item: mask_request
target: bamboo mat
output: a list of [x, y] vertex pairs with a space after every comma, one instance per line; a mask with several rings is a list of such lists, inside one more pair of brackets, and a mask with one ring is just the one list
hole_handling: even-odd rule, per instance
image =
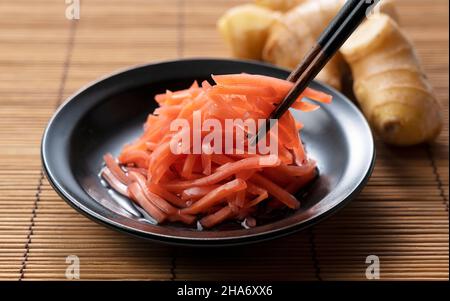
[[[242, 279], [265, 280], [365, 279], [366, 256], [376, 254], [381, 260], [381, 279], [448, 279], [448, 234], [448, 117], [444, 132], [433, 145], [404, 149], [389, 148], [377, 141], [378, 160], [372, 179], [359, 198], [332, 218], [305, 232], [257, 246], [212, 250], [173, 248], [132, 238], [100, 226], [77, 213], [58, 197], [42, 174], [39, 152], [41, 134], [49, 118], [64, 98], [88, 82], [106, 73], [122, 67], [162, 59], [196, 56], [228, 56], [227, 52], [214, 27], [215, 21], [225, 9], [243, 1], [215, 0], [176, 0], [82, 1], [80, 21], [66, 20], [64, 0], [11, 0], [0, 2], [0, 279], [21, 280], [44, 279], [65, 279], [66, 256], [77, 255], [80, 259], [81, 279], [184, 279], [207, 280]], [[448, 0], [398, 0], [402, 24], [416, 44], [428, 75], [448, 115]]]

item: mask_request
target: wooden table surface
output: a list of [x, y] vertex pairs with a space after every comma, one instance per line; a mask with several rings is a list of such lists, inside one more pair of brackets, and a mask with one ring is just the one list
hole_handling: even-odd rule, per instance
[[[55, 110], [66, 97], [87, 83], [107, 73], [123, 67], [158, 60], [197, 56], [229, 56], [215, 29], [215, 21], [227, 8], [245, 1], [231, 0], [144, 0], [112, 1], [82, 0], [80, 21], [66, 20], [64, 0], [2, 0], [0, 6], [0, 279], [22, 280], [37, 279], [66, 279], [67, 256], [76, 255], [80, 260], [80, 279], [202, 279], [206, 280], [243, 279], [268, 280], [365, 279], [366, 256], [377, 255], [380, 259], [382, 279], [448, 279], [449, 232], [448, 223], [448, 118], [443, 132], [435, 144], [405, 149], [390, 148], [377, 141], [378, 158], [372, 179], [359, 198], [335, 216], [310, 230], [285, 238], [255, 246], [211, 250], [174, 248], [132, 238], [105, 228], [77, 213], [56, 195], [42, 173], [39, 150], [43, 129]], [[448, 0], [398, 0], [402, 26], [414, 41], [427, 73], [448, 116]]]

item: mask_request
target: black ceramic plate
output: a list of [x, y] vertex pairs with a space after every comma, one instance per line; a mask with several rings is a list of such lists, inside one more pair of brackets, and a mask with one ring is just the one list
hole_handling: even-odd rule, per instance
[[247, 61], [196, 59], [157, 63], [132, 68], [104, 78], [82, 89], [72, 96], [59, 109], [49, 123], [42, 140], [42, 159], [47, 177], [57, 192], [71, 205], [85, 215], [110, 227], [144, 238], [170, 243], [188, 245], [228, 245], [246, 243], [270, 239], [303, 229], [325, 218], [353, 199], [366, 183], [371, 173], [375, 158], [373, 138], [369, 126], [360, 112], [345, 96], [322, 84], [315, 82], [311, 86], [334, 96], [332, 105], [323, 105], [321, 110], [310, 113], [293, 112], [305, 125], [302, 135], [309, 156], [317, 161], [320, 175], [303, 197], [301, 210], [277, 217], [252, 229], [230, 228], [202, 231], [174, 225], [152, 225], [141, 211], [127, 199], [119, 198], [102, 184], [98, 174], [102, 165], [102, 156], [109, 151], [117, 155], [124, 144], [131, 141], [142, 133], [142, 127], [147, 115], [157, 106], [152, 97], [157, 93], [188, 87], [193, 81], [207, 79], [212, 74], [239, 73], [243, 72], [287, 78], [288, 72], [268, 65]]

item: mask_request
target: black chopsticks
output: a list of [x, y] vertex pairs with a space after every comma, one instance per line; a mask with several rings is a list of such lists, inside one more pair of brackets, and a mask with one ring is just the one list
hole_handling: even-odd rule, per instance
[[308, 86], [309, 84], [317, 75], [340, 48], [366, 17], [377, 4], [380, 0], [348, 0], [343, 7], [317, 40], [316, 44], [291, 74], [288, 78], [289, 81], [295, 82], [294, 86], [282, 102], [274, 110], [266, 121], [265, 127], [261, 127], [252, 139], [251, 143], [254, 145], [267, 133], [274, 124], [271, 120], [277, 120], [290, 108], [295, 101]]

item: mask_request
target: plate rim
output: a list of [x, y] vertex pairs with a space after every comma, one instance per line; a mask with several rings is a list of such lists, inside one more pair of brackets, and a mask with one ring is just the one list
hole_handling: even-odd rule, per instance
[[[84, 205], [64, 189], [61, 184], [52, 173], [49, 167], [49, 160], [46, 155], [46, 142], [51, 129], [57, 117], [66, 106], [80, 94], [105, 80], [113, 77], [136, 69], [149, 67], [160, 64], [175, 64], [179, 62], [193, 62], [198, 63], [202, 62], [241, 63], [251, 64], [276, 70], [285, 72], [289, 71], [270, 64], [252, 60], [241, 60], [235, 59], [202, 57], [200, 58], [188, 58], [169, 60], [163, 60], [130, 66], [116, 70], [100, 77], [84, 85], [69, 96], [64, 101], [55, 111], [49, 120], [42, 137], [40, 151], [43, 171], [50, 184], [60, 197], [67, 203], [76, 210], [94, 221], [117, 231], [141, 238], [157, 242], [170, 244], [172, 245], [221, 247], [226, 246], [241, 245], [270, 240], [288, 235], [308, 228], [328, 218], [336, 213], [345, 206], [359, 194], [366, 185], [372, 174], [375, 165], [376, 157], [375, 141], [369, 125], [366, 119], [357, 106], [339, 91], [321, 82], [316, 81], [314, 82], [320, 86], [330, 90], [344, 100], [348, 106], [349, 105], [359, 113], [360, 117], [364, 122], [369, 134], [370, 148], [372, 154], [369, 165], [367, 169], [357, 185], [348, 195], [332, 207], [321, 213], [316, 216], [311, 217], [298, 223], [279, 228], [275, 228], [261, 233], [256, 233], [243, 236], [202, 238], [196, 237], [178, 237], [145, 231], [138, 229], [119, 223], [92, 210]], [[93, 201], [95, 200], [90, 196]]]

